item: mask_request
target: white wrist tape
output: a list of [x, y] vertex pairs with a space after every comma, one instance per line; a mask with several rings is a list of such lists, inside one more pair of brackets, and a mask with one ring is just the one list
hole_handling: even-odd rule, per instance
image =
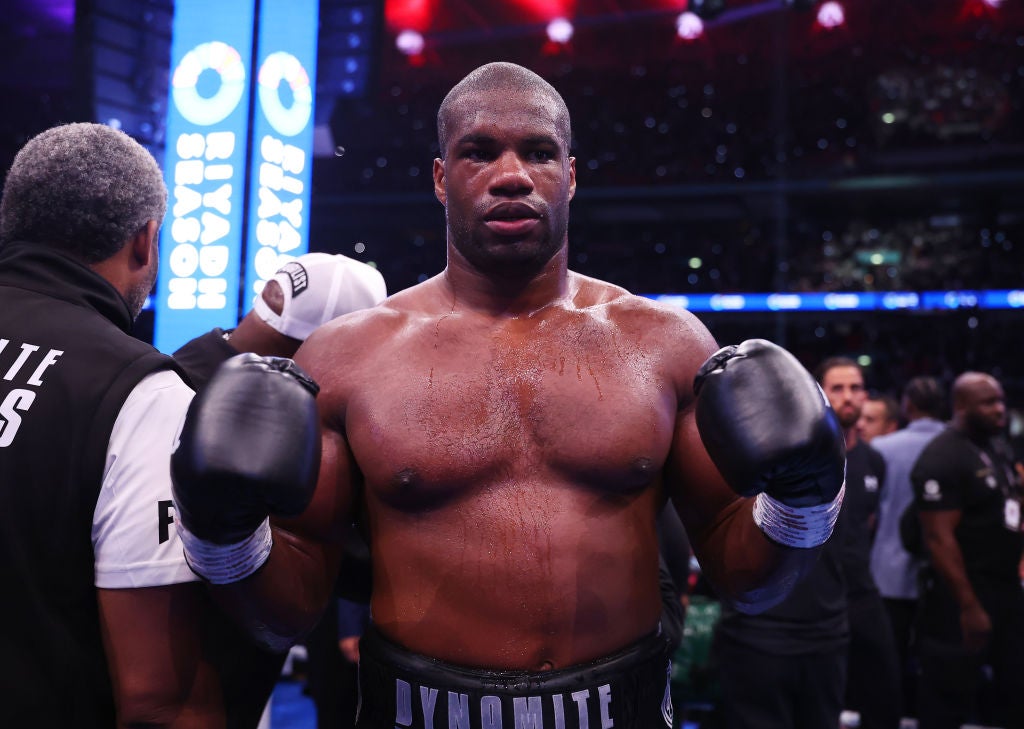
[[251, 535], [239, 542], [228, 544], [216, 544], [193, 535], [182, 523], [180, 519], [176, 519], [177, 531], [183, 544], [186, 560], [193, 572], [213, 584], [221, 585], [239, 581], [252, 574], [264, 564], [269, 557], [272, 545], [272, 535], [268, 516]]
[[756, 524], [774, 541], [782, 545], [799, 548], [812, 548], [823, 544], [830, 536], [839, 514], [845, 492], [845, 481], [835, 499], [829, 503], [808, 507], [790, 507], [776, 500], [762, 492], [756, 496], [753, 509], [753, 517]]

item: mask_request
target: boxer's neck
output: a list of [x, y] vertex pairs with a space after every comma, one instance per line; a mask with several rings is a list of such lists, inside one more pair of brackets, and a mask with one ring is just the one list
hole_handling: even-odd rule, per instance
[[482, 272], [466, 264], [464, 260], [451, 259], [441, 278], [441, 284], [450, 301], [452, 312], [471, 311], [494, 317], [525, 318], [553, 305], [568, 303], [572, 297], [572, 289], [566, 265], [566, 253], [564, 247], [537, 272], [520, 276], [497, 276]]

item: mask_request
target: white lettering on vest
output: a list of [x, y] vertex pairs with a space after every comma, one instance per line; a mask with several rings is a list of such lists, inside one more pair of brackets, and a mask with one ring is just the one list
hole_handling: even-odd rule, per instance
[[[13, 389], [5, 394], [0, 390], [2, 401], [0, 405], [0, 447], [7, 447], [12, 443], [23, 421], [22, 413], [28, 410], [37, 396], [34, 391], [26, 389]], [[7, 368], [2, 379], [8, 382], [25, 378], [24, 372], [28, 372], [26, 365], [40, 349], [38, 345], [22, 343], [15, 359]], [[24, 383], [29, 386], [38, 387], [42, 385], [42, 374], [49, 367], [56, 363], [57, 359], [63, 354], [63, 350], [49, 349], [40, 362], [36, 364], [32, 373]], [[0, 354], [5, 350], [10, 340], [0, 338]]]
[[30, 377], [27, 382], [29, 385], [36, 386], [42, 385], [41, 375], [46, 369], [55, 364], [57, 360], [64, 352], [60, 350], [51, 349], [36, 368]]
[[30, 407], [35, 398], [35, 393], [29, 390], [15, 389], [8, 393], [4, 400], [0, 405], [0, 448], [9, 446], [13, 441], [22, 421], [21, 417], [15, 410], [25, 411]]
[[21, 345], [21, 352], [16, 360], [7, 371], [3, 378], [5, 381], [11, 381], [27, 360], [39, 347], [35, 345], [25, 343]]

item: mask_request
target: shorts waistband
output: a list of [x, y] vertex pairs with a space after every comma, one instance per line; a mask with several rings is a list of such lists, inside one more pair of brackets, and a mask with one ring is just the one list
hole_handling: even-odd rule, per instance
[[617, 652], [597, 660], [553, 671], [493, 670], [464, 667], [408, 651], [384, 637], [371, 624], [360, 640], [360, 700], [356, 726], [360, 729], [421, 729], [446, 725], [458, 729], [494, 729], [527, 726], [561, 729], [597, 729], [614, 725], [618, 729], [648, 729], [671, 726], [672, 708], [668, 687], [670, 646], [659, 630]]
[[584, 685], [598, 684], [620, 677], [626, 672], [667, 654], [666, 641], [659, 626], [656, 631], [617, 652], [593, 661], [561, 669], [539, 672], [520, 670], [501, 671], [460, 666], [409, 651], [387, 639], [371, 623], [360, 639], [360, 653], [376, 661], [385, 663], [398, 672], [407, 672], [435, 681], [446, 688], [506, 693], [554, 692], [574, 689]]

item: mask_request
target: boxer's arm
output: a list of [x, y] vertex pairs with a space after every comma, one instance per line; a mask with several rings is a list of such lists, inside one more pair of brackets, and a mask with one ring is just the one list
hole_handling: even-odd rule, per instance
[[[295, 357], [304, 364], [296, 373], [284, 362], [264, 361], [250, 355], [225, 365], [189, 411], [179, 448], [171, 462], [186, 554], [194, 570], [208, 581], [212, 595], [258, 642], [274, 650], [284, 650], [316, 625], [334, 585], [352, 510], [352, 490], [359, 477], [344, 435], [343, 405], [333, 386], [319, 391], [315, 400], [301, 383], [305, 370], [324, 383], [333, 384], [338, 360], [329, 350], [331, 338], [312, 337]], [[312, 452], [305, 444], [317, 437], [320, 445]], [[253, 452], [262, 453], [261, 463], [254, 462]], [[267, 514], [273, 516], [269, 526], [264, 522]], [[311, 473], [310, 456], [316, 457]]]
[[835, 417], [812, 377], [787, 351], [757, 339], [713, 352], [716, 343], [704, 327], [695, 322], [690, 325], [689, 347], [676, 353], [679, 402], [674, 441], [666, 468], [667, 486], [703, 570], [720, 596], [745, 612], [760, 612], [780, 602], [815, 563], [820, 545], [828, 538], [839, 509], [845, 464], [844, 439]]
[[744, 612], [760, 612], [780, 602], [817, 559], [818, 548], [798, 549], [783, 546], [770, 540], [755, 522], [752, 515], [754, 498], [740, 498], [725, 481], [711, 460], [697, 431], [693, 404], [680, 411], [677, 419], [675, 441], [666, 472], [670, 495], [689, 536], [692, 548], [703, 573], [714, 587], [719, 597], [734, 604]]
[[117, 710], [118, 727], [142, 726], [181, 729], [206, 729], [223, 726], [223, 713], [219, 677], [203, 650], [202, 629], [210, 608], [203, 596], [200, 582], [133, 589], [97, 589], [101, 629]]
[[358, 474], [342, 432], [333, 427], [330, 415], [321, 407], [322, 420], [320, 470], [313, 498], [306, 510], [296, 518], [271, 520], [273, 545], [267, 562], [253, 575], [238, 582], [208, 586], [214, 597], [223, 609], [231, 615], [261, 644], [273, 650], [284, 650], [314, 627], [326, 606], [336, 580], [352, 511], [352, 488]]

